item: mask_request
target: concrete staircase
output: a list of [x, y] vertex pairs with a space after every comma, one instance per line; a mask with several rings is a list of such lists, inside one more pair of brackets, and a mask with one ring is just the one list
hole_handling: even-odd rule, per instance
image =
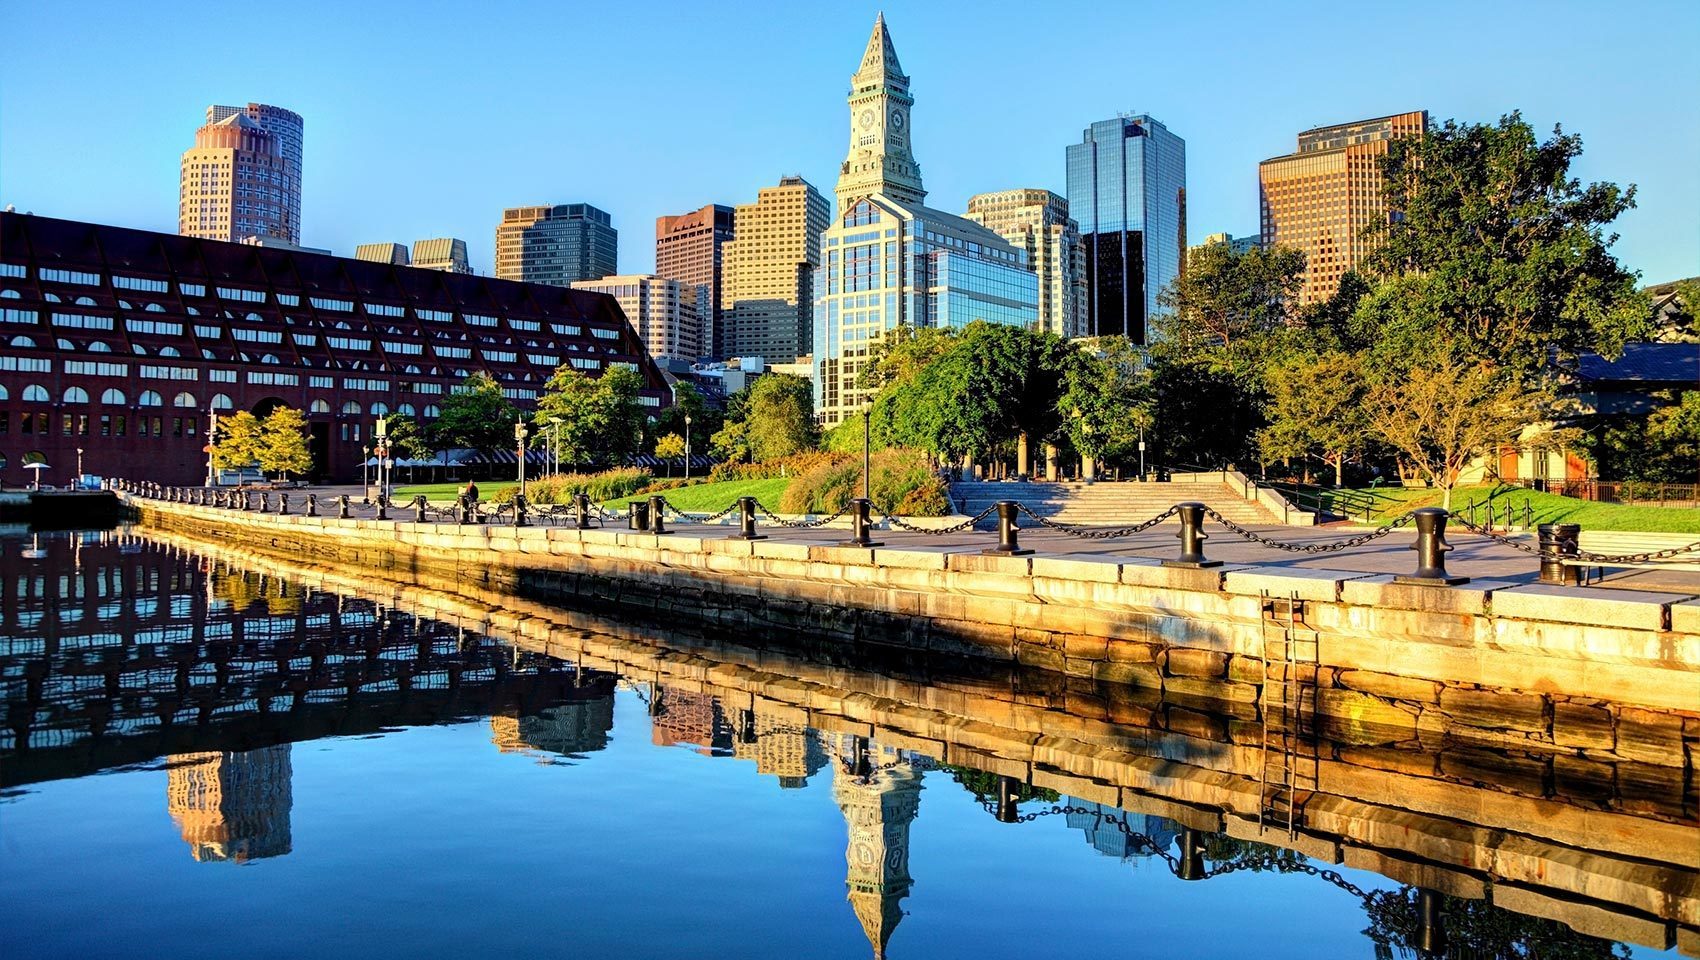
[[[1246, 525], [1280, 525], [1283, 519], [1261, 503], [1248, 501], [1226, 483], [1205, 481], [1179, 483], [1099, 482], [1091, 484], [1075, 483], [971, 481], [950, 484], [950, 493], [958, 513], [973, 515], [1002, 499], [1019, 501], [1041, 516], [1060, 522], [1101, 526], [1122, 526], [1142, 521], [1182, 501], [1201, 501], [1231, 520]], [[990, 517], [981, 525], [996, 525]]]

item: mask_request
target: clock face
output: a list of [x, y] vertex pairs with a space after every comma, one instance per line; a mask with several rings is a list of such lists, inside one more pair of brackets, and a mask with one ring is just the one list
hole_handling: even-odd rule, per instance
[[876, 115], [872, 109], [864, 109], [859, 118], [861, 127], [865, 129], [873, 127]]
[[895, 128], [901, 130], [905, 123], [905, 117], [902, 109], [895, 109], [891, 111], [890, 120], [890, 124]]

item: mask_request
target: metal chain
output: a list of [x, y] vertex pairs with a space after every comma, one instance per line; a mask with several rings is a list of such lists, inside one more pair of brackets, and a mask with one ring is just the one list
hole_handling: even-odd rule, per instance
[[692, 514], [681, 510], [669, 501], [662, 497], [662, 503], [665, 509], [671, 512], [676, 519], [694, 523], [705, 524], [714, 522], [726, 517], [738, 509], [739, 504], [735, 501], [728, 507], [714, 514]]
[[946, 535], [960, 532], [969, 528], [996, 511], [996, 505], [987, 507], [978, 514], [952, 526], [935, 528], [907, 523], [886, 509], [879, 507], [875, 508], [892, 527], [907, 531], [931, 535]]
[[[1578, 550], [1575, 554], [1560, 554], [1560, 559], [1571, 559], [1608, 565], [1645, 563], [1700, 552], [1700, 540], [1683, 546], [1633, 554], [1610, 555]], [[1495, 532], [1484, 526], [1476, 524], [1460, 515], [1454, 514], [1453, 519], [1470, 531], [1532, 556], [1544, 557], [1545, 553], [1538, 544], [1532, 545]]]
[[1017, 502], [1016, 507], [1019, 511], [1040, 524], [1065, 535], [1079, 539], [1094, 540], [1114, 539], [1140, 533], [1175, 515], [1179, 508], [1173, 506], [1161, 513], [1145, 521], [1127, 527], [1111, 528], [1092, 528], [1074, 524], [1060, 523], [1039, 515], [1022, 503]]
[[822, 527], [846, 514], [849, 508], [848, 504], [832, 515], [817, 520], [807, 521], [797, 521], [784, 519], [774, 514], [764, 505], [756, 500], [756, 506], [759, 512], [768, 520], [781, 526], [801, 529]]
[[1415, 518], [1415, 512], [1409, 512], [1370, 532], [1342, 540], [1324, 544], [1286, 542], [1263, 536], [1228, 519], [1212, 508], [1206, 507], [1204, 513], [1244, 539], [1287, 552], [1311, 554], [1325, 554], [1355, 547], [1379, 539], [1408, 524]]

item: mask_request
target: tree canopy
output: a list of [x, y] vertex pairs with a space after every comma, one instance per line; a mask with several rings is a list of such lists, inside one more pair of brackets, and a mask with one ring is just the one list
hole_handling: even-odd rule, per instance
[[533, 445], [541, 448], [550, 443], [555, 434], [551, 427], [551, 419], [559, 417], [558, 439], [562, 463], [583, 464], [614, 462], [626, 459], [639, 451], [645, 424], [645, 417], [638, 397], [643, 384], [641, 376], [628, 368], [610, 368], [595, 379], [564, 363], [551, 377], [537, 403], [532, 440]]
[[440, 404], [440, 416], [433, 426], [433, 435], [438, 446], [471, 449], [486, 453], [511, 448], [513, 442], [513, 425], [519, 417], [517, 409], [504, 395], [498, 382], [486, 374], [480, 373], [470, 377]]

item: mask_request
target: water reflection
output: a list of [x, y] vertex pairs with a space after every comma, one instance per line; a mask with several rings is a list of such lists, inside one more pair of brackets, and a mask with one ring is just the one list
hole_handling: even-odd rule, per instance
[[[901, 663], [881, 673], [797, 661], [772, 652], [740, 653], [714, 638], [667, 639], [606, 624], [602, 633], [569, 616], [546, 624], [547, 645], [508, 643], [549, 615], [545, 610], [484, 610], [371, 585], [372, 596], [317, 587], [256, 561], [168, 547], [117, 534], [42, 537], [28, 556], [8, 542], [0, 573], [0, 686], [7, 712], [0, 738], [0, 780], [16, 805], [49, 800], [24, 792], [110, 770], [165, 771], [165, 813], [194, 861], [261, 865], [279, 858], [306, 861], [296, 808], [334, 802], [325, 773], [297, 789], [297, 766], [309, 745], [435, 725], [478, 724], [483, 751], [534, 758], [555, 777], [592, 778], [612, 808], [645, 801], [595, 764], [622, 749], [617, 725], [638, 721], [640, 739], [719, 770], [749, 770], [735, 790], [771, 783], [800, 805], [834, 804], [842, 821], [845, 900], [866, 942], [860, 955], [885, 956], [905, 919], [975, 883], [947, 860], [911, 856], [927, 836], [977, 836], [978, 824], [1045, 837], [1026, 856], [1061, 863], [1083, 843], [1103, 857], [1146, 866], [1163, 884], [1207, 878], [1213, 909], [1232, 913], [1242, 897], [1290, 896], [1270, 884], [1304, 875], [1352, 895], [1362, 947], [1378, 956], [1609, 957], [1619, 947], [1550, 918], [1557, 893], [1521, 913], [1494, 904], [1534, 886], [1505, 884], [1506, 868], [1478, 869], [1484, 857], [1516, 855], [1581, 874], [1633, 879], [1665, 898], [1614, 905], [1607, 886], [1570, 917], [1601, 931], [1676, 931], [1676, 919], [1700, 909], [1694, 871], [1659, 862], [1660, 848], [1617, 843], [1618, 858], [1599, 861], [1536, 830], [1532, 839], [1469, 824], [1456, 809], [1439, 818], [1387, 813], [1388, 789], [1357, 767], [1359, 790], [1314, 791], [1297, 826], [1247, 835], [1236, 797], [1264, 795], [1242, 771], [1261, 769], [1263, 759], [1233, 735], [1242, 719], [1157, 703], [1138, 706], [1148, 725], [1088, 718], [1067, 706], [1074, 689], [1050, 676], [945, 674]], [[1325, 840], [1400, 882], [1304, 855]], [[647, 785], [687, 797], [699, 782], [726, 782], [686, 770], [687, 779]], [[906, 955], [953, 953], [950, 945], [922, 938]], [[27, 896], [37, 878], [4, 877], [11, 896]], [[1570, 799], [1556, 796], [1542, 813], [1558, 821]], [[1024, 720], [1019, 704], [1040, 704], [1044, 724]], [[1676, 820], [1648, 807], [1648, 830]], [[1340, 746], [1310, 745], [1319, 756], [1344, 756]]]

